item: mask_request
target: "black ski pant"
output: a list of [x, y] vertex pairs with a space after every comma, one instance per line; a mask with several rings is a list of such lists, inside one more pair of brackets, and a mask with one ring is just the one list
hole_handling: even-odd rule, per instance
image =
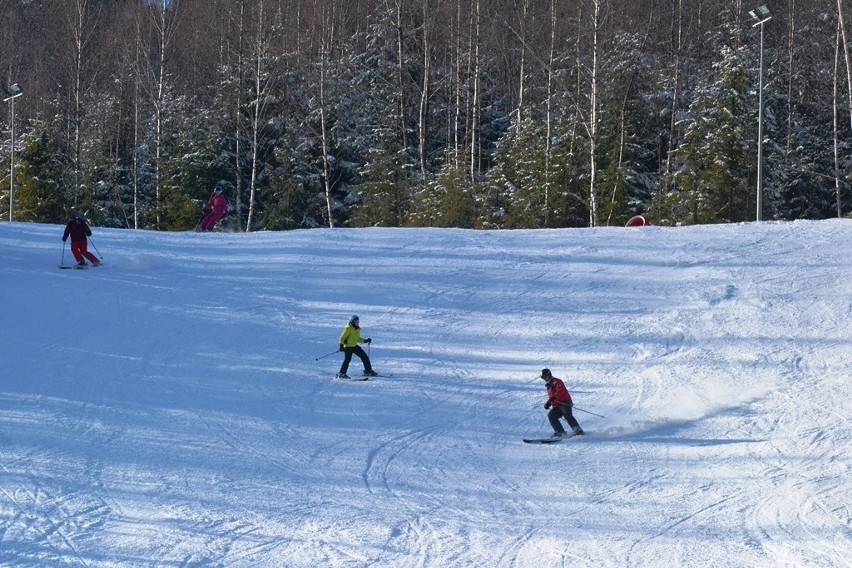
[[568, 424], [573, 430], [579, 428], [579, 424], [573, 416], [572, 409], [573, 403], [557, 403], [549, 410], [548, 417], [549, 421], [553, 429], [556, 433], [564, 433], [565, 431], [559, 419], [564, 417]]
[[365, 372], [371, 372], [372, 370], [370, 359], [366, 353], [361, 347], [357, 345], [353, 347], [344, 347], [344, 359], [340, 369], [340, 374], [346, 374], [353, 355], [357, 355], [363, 363]]

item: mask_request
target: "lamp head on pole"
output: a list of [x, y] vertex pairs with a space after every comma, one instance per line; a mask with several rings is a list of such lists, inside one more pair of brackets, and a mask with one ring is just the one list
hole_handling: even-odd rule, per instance
[[3, 89], [6, 95], [4, 102], [8, 101], [22, 95], [23, 94], [23, 90], [19, 83], [14, 83], [8, 87]]
[[762, 5], [755, 10], [749, 11], [749, 15], [755, 22], [753, 25], [753, 27], [760, 25], [764, 23], [772, 18], [771, 12], [766, 5]]

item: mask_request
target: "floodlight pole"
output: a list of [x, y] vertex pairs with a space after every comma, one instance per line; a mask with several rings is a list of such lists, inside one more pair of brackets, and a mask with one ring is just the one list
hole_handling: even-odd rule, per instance
[[15, 99], [23, 94], [23, 90], [19, 84], [16, 83], [5, 89], [5, 91], [8, 96], [3, 100], [10, 103], [11, 119], [11, 142], [10, 165], [10, 187], [9, 210], [9, 221], [12, 222], [14, 213], [14, 202], [15, 156]]
[[763, 74], [764, 62], [763, 64], [764, 24], [772, 17], [768, 8], [764, 5], [755, 10], [749, 12], [750, 16], [757, 22], [751, 27], [760, 26], [759, 76], [759, 105], [758, 128], [758, 139], [757, 172], [756, 221], [762, 221], [763, 163], [763, 112], [764, 108], [763, 99]]

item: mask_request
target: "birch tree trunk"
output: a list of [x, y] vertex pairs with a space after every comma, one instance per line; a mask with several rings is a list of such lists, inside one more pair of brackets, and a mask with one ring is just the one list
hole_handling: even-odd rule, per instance
[[479, 174], [479, 147], [480, 143], [479, 132], [481, 86], [480, 81], [480, 29], [480, 0], [473, 0], [472, 27], [472, 66], [470, 75], [473, 79], [473, 91], [470, 106], [471, 110], [468, 128], [470, 132], [470, 153], [469, 176], [471, 182], [475, 182]]
[[675, 11], [673, 15], [673, 31], [675, 46], [674, 45], [673, 80], [672, 93], [670, 111], [669, 134], [668, 142], [666, 149], [665, 169], [664, 174], [667, 176], [672, 173], [672, 158], [676, 145], [677, 115], [679, 111], [680, 75], [682, 51], [683, 49], [683, 0], [677, 0]]
[[832, 82], [833, 124], [833, 146], [834, 168], [834, 178], [837, 216], [842, 218], [841, 199], [840, 158], [839, 121], [839, 89], [840, 55], [842, 36], [840, 18], [838, 20], [835, 37], [835, 51]]
[[326, 21], [323, 27], [323, 35], [320, 46], [319, 104], [322, 152], [323, 183], [329, 227], [334, 229], [333, 204], [333, 190], [331, 180], [331, 169], [329, 161], [330, 141], [330, 134], [327, 121], [325, 88], [328, 60], [334, 34], [333, 27], [333, 16], [326, 12]]
[[75, 5], [76, 10], [73, 30], [74, 34], [74, 75], [72, 80], [73, 98], [73, 137], [74, 157], [73, 182], [75, 201], [75, 207], [78, 205], [75, 200], [79, 198], [80, 186], [81, 160], [81, 147], [82, 95], [81, 91], [82, 73], [82, 65], [84, 45], [85, 21], [86, 11], [88, 2], [84, 0], [76, 0]]
[[84, 81], [86, 51], [96, 24], [96, 19], [92, 12], [89, 0], [73, 0], [70, 7], [71, 13], [68, 19], [71, 25], [72, 49], [71, 75], [70, 79], [71, 89], [71, 139], [73, 150], [73, 169], [72, 174], [73, 196], [73, 204], [75, 208], [79, 206], [82, 172], [82, 136]]
[[264, 0], [259, 0], [258, 5], [253, 55], [254, 59], [253, 72], [254, 99], [251, 123], [251, 167], [249, 191], [248, 217], [246, 224], [246, 231], [251, 232], [253, 224], [260, 164], [259, 157], [260, 132], [263, 124], [266, 120], [270, 85], [275, 84], [271, 77], [275, 71], [272, 67], [272, 62], [269, 53], [269, 45], [271, 38], [267, 38], [267, 24], [264, 17]]
[[462, 144], [460, 132], [461, 127], [463, 103], [462, 88], [463, 83], [462, 78], [462, 15], [461, 4], [462, 0], [456, 0], [456, 11], [454, 25], [454, 36], [455, 40], [454, 51], [454, 101], [453, 122], [451, 127], [452, 139], [452, 149], [451, 153], [453, 161], [454, 169], [458, 170], [461, 166], [460, 158], [462, 154], [461, 148]]
[[139, 71], [141, 69], [142, 53], [141, 23], [137, 17], [136, 22], [136, 31], [134, 61], [135, 68], [133, 88], [133, 153], [132, 164], [133, 170], [132, 181], [133, 203], [133, 229], [139, 229], [139, 215], [140, 211], [139, 200], [140, 187], [139, 186], [139, 175], [140, 171], [139, 156], [141, 141], [140, 137], [141, 103], [141, 79]]
[[[418, 119], [418, 158], [420, 169], [421, 180], [427, 180], [427, 146], [429, 99], [431, 95], [431, 53], [432, 49], [430, 36], [432, 29], [429, 11], [429, 0], [422, 0], [422, 39], [423, 61], [423, 72]], [[401, 89], [400, 98], [404, 94]], [[404, 116], [403, 118], [403, 131], [404, 129]], [[404, 142], [403, 147], [408, 147]]]
[[526, 35], [527, 27], [527, 22], [530, 0], [523, 0], [521, 8], [521, 14], [519, 20], [519, 25], [518, 34], [521, 42], [520, 49], [520, 57], [518, 75], [518, 86], [516, 110], [516, 120], [519, 130], [523, 121], [523, 111], [525, 99], [526, 75], [527, 71], [526, 66], [527, 47], [528, 43]]
[[840, 28], [842, 43], [844, 59], [846, 67], [847, 95], [847, 100], [850, 122], [850, 127], [852, 127], [852, 62], [850, 62], [849, 44], [846, 32], [845, 19], [845, 14], [843, 8], [843, 4], [844, 0], [837, 0], [838, 12], [838, 20]]
[[795, 32], [795, 27], [796, 21], [795, 16], [796, 4], [796, 0], [789, 0], [788, 39], [788, 77], [787, 100], [787, 132], [785, 148], [785, 153], [788, 157], [792, 151], [793, 135], [793, 116], [794, 108], [793, 91], [795, 72], [794, 74]]
[[548, 56], [546, 87], [546, 105], [545, 130], [546, 134], [545, 149], [544, 218], [544, 228], [550, 227], [551, 191], [551, 174], [553, 112], [553, 89], [557, 34], [556, 0], [550, 0], [550, 42]]
[[[847, 37], [846, 33], [845, 18], [843, 7], [844, 0], [837, 0], [839, 39], [841, 41], [846, 69], [847, 95], [847, 109], [850, 120], [850, 126], [852, 126], [852, 64], [850, 64], [850, 57]], [[835, 179], [837, 211], [838, 217], [842, 217], [840, 189], [841, 182], [838, 162], [836, 165]], [[835, 116], [837, 113], [837, 108], [838, 104], [835, 100]], [[835, 144], [837, 144], [837, 135], [835, 135]], [[835, 159], [839, 160], [839, 156]]]
[[156, 213], [155, 227], [159, 231], [161, 227], [161, 208], [162, 190], [161, 186], [163, 151], [163, 126], [166, 83], [167, 51], [174, 29], [176, 17], [172, 12], [174, 8], [169, 0], [157, 0], [156, 11], [152, 20], [157, 36], [156, 68], [154, 72], [155, 77], [153, 102], [154, 106], [155, 137], [154, 142], [155, 147], [154, 178]]
[[246, 224], [246, 232], [250, 232], [252, 228], [257, 177], [258, 159], [258, 137], [259, 125], [264, 96], [262, 82], [264, 51], [264, 40], [263, 35], [264, 23], [263, 19], [264, 9], [263, 0], [259, 0], [258, 5], [253, 55], [254, 59], [253, 73], [254, 98], [251, 125], [251, 167], [249, 187], [249, 193], [248, 214]]
[[234, 158], [235, 198], [235, 213], [237, 220], [237, 226], [239, 230], [243, 230], [242, 198], [243, 189], [242, 176], [242, 152], [243, 116], [242, 112], [243, 98], [242, 88], [243, 82], [244, 52], [245, 28], [245, 0], [240, 0], [238, 20], [237, 60], [238, 86], [236, 90], [234, 114], [235, 153]]
[[408, 140], [405, 116], [406, 103], [405, 90], [405, 73], [404, 38], [405, 40], [403, 17], [403, 6], [404, 0], [396, 0], [395, 7], [395, 20], [392, 24], [396, 31], [397, 47], [396, 45], [397, 66], [396, 70], [397, 74], [398, 103], [396, 108], [397, 116], [399, 123], [401, 144], [404, 148], [408, 146]]
[[598, 219], [598, 210], [596, 186], [597, 182], [598, 108], [598, 70], [600, 16], [601, 0], [593, 0], [592, 37], [592, 58], [590, 71], [591, 75], [589, 90], [589, 100], [590, 110], [588, 126], [588, 131], [590, 143], [590, 169], [589, 173], [590, 181], [589, 204], [589, 227], [597, 227]]

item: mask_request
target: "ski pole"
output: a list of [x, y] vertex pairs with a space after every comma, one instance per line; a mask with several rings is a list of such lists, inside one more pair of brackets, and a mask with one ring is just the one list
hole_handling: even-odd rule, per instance
[[100, 253], [95, 244], [93, 240], [90, 235], [90, 237], [88, 239], [91, 243], [95, 251], [100, 258], [102, 260], [103, 260], [103, 256]]
[[336, 350], [327, 354], [316, 357], [315, 360], [318, 361], [322, 359], [326, 358], [339, 352], [339, 350]]
[[573, 409], [581, 411], [591, 415], [596, 416], [602, 418], [606, 418], [605, 416], [588, 411], [573, 405]]
[[63, 241], [62, 252], [60, 264], [60, 266], [64, 266], [64, 257], [66, 245], [66, 243], [67, 242]]

